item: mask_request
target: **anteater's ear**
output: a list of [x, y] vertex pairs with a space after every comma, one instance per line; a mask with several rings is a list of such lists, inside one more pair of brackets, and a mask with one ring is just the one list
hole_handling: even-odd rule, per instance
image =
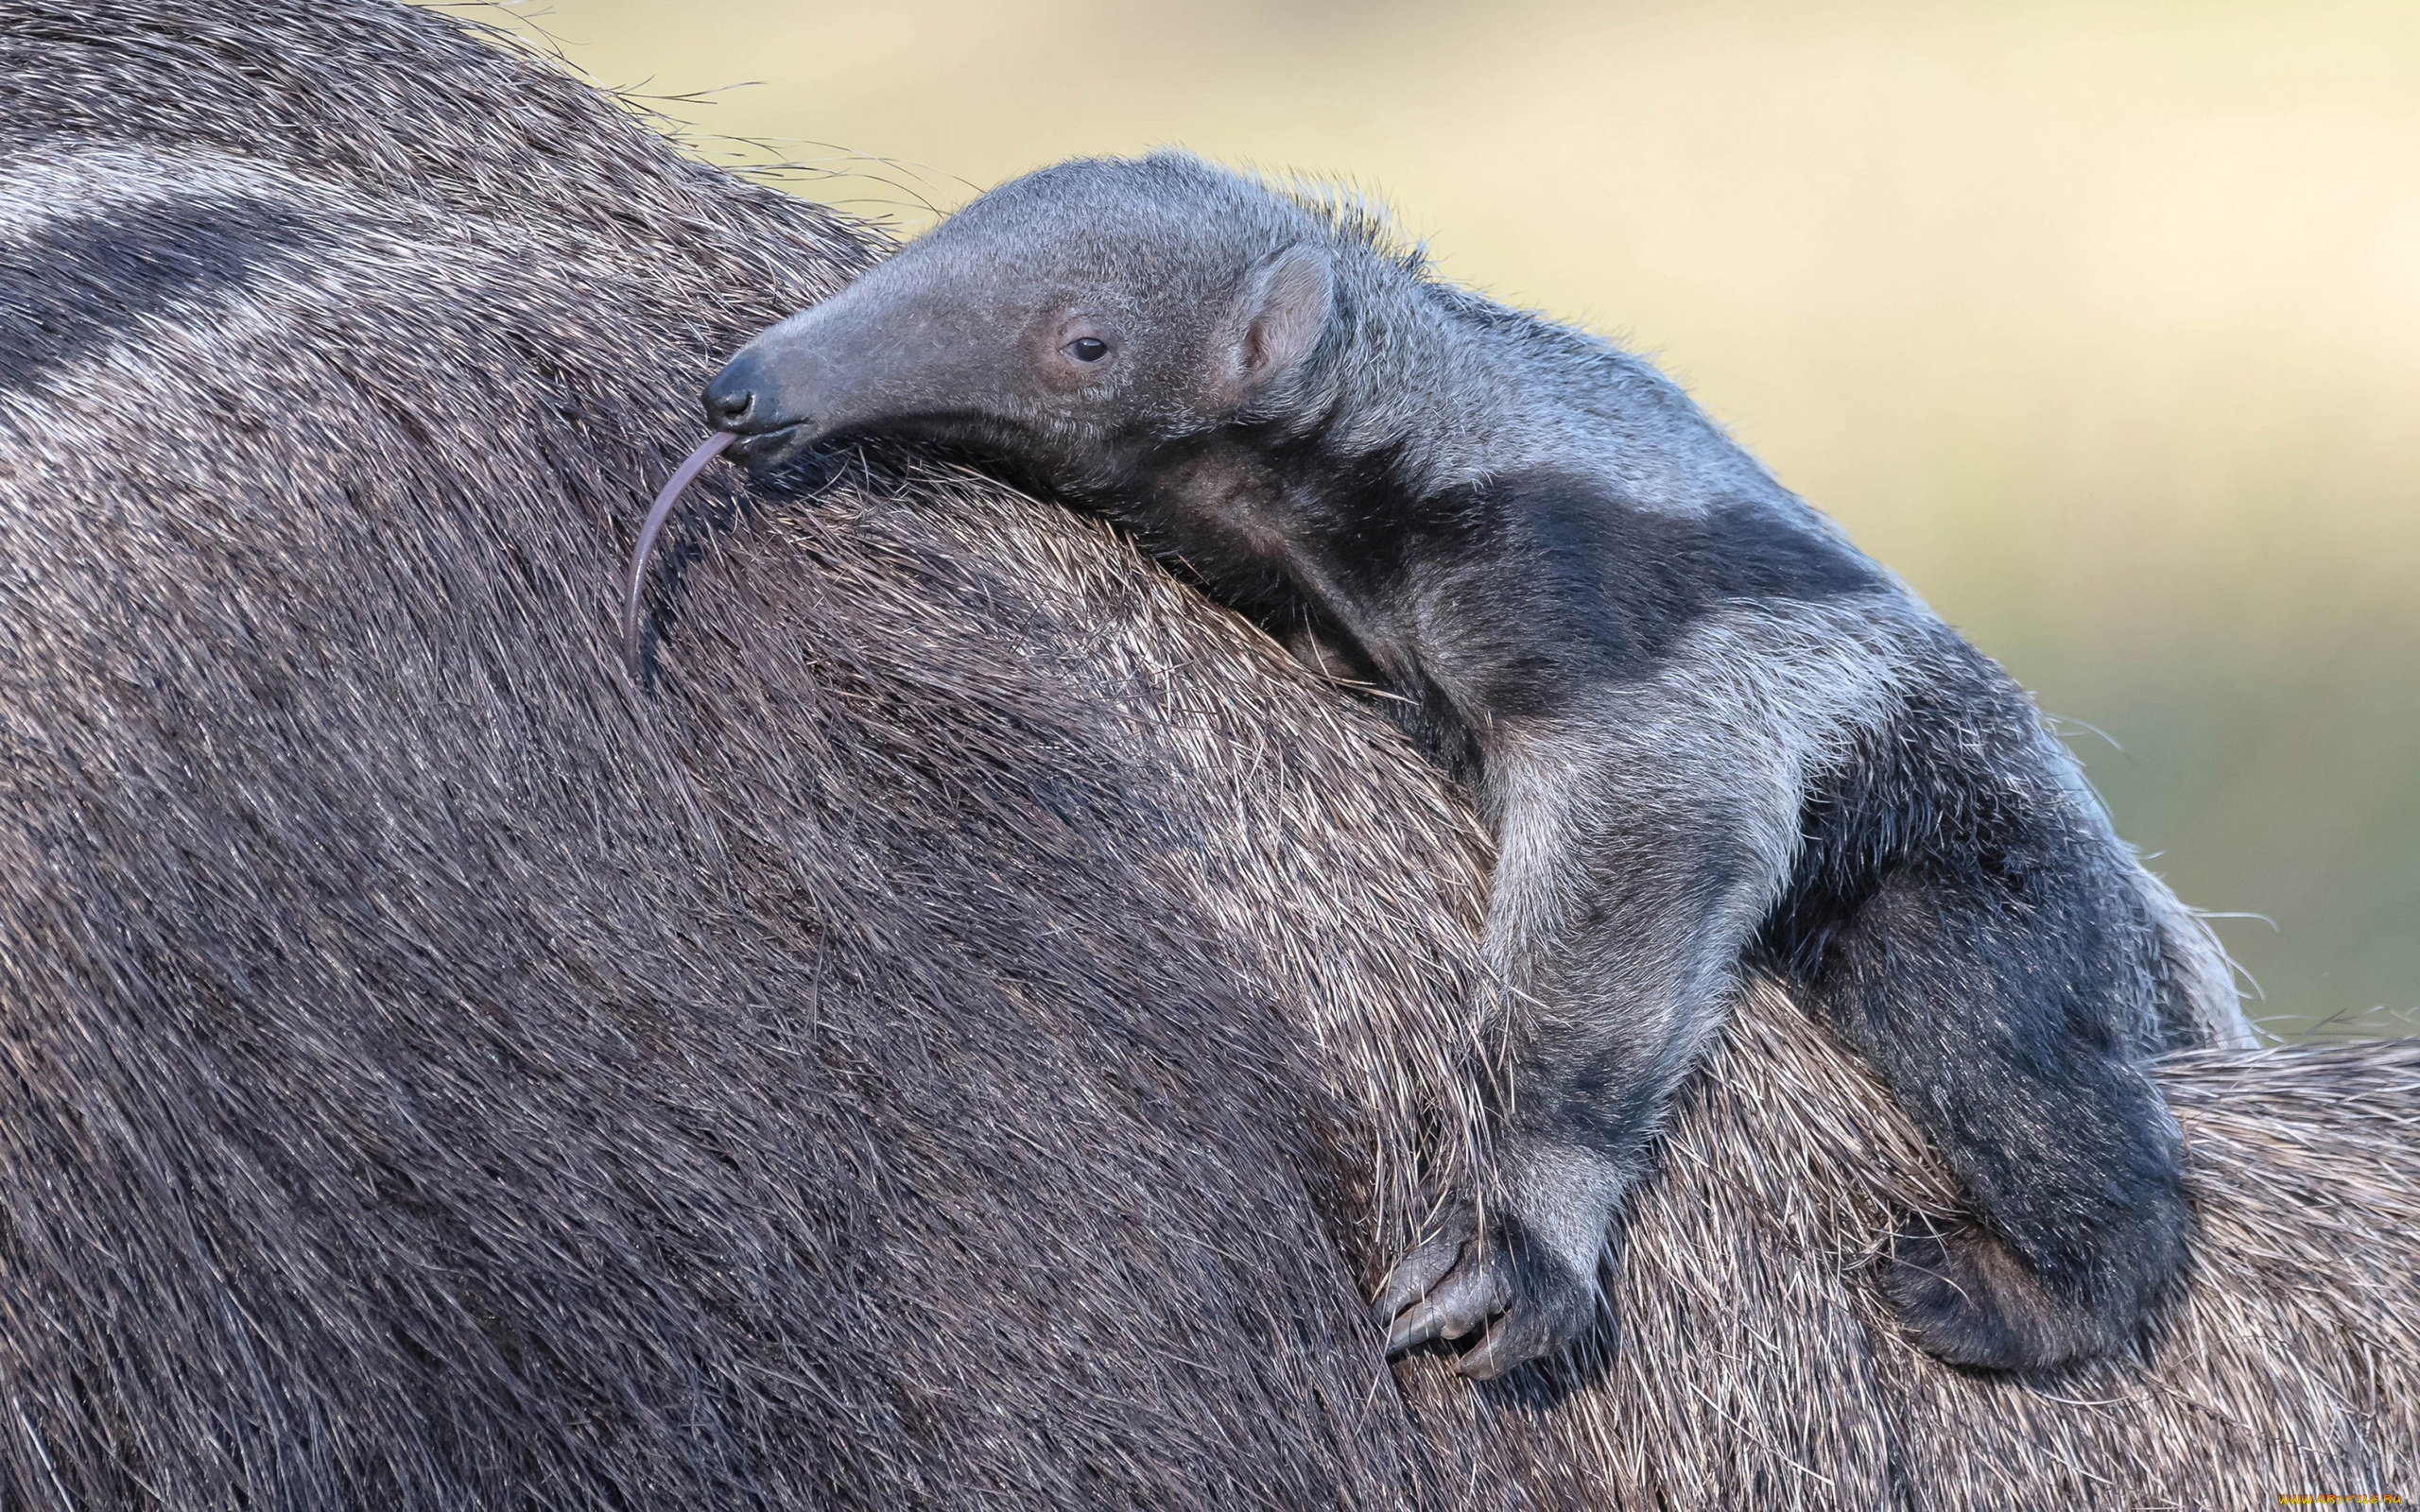
[[1334, 296], [1330, 259], [1323, 249], [1306, 243], [1289, 247], [1261, 261], [1248, 276], [1226, 320], [1213, 344], [1208, 385], [1215, 408], [1237, 406], [1309, 356], [1328, 322]]

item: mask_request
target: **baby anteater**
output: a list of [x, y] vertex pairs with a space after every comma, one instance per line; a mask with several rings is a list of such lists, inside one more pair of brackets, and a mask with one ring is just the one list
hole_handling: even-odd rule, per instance
[[1061, 163], [988, 193], [839, 293], [756, 337], [708, 387], [705, 404], [737, 460], [761, 471], [828, 438], [881, 436], [934, 445], [1121, 523], [1210, 593], [1339, 675], [1380, 687], [1409, 731], [1465, 782], [1499, 847], [1483, 945], [1510, 1025], [1490, 1192], [1445, 1193], [1425, 1239], [1396, 1263], [1375, 1304], [1392, 1350], [1477, 1335], [1461, 1368], [1485, 1378], [1557, 1349], [1593, 1325], [1623, 1195], [1645, 1171], [1668, 1096], [1708, 1041], [1747, 969], [1785, 972], [1934, 1142], [1972, 1202], [1969, 1219], [1945, 1228], [1910, 1220], [1882, 1264], [1882, 1289], [1919, 1342], [1947, 1361], [1994, 1367], [2047, 1366], [2125, 1347], [2182, 1273], [2190, 1228], [2176, 1127], [2135, 1058], [2241, 1023], [2198, 924], [2134, 859], [2021, 689], [1733, 442], [1651, 366], [1602, 341], [1435, 280], [1357, 213], [1288, 195], [1184, 155]]

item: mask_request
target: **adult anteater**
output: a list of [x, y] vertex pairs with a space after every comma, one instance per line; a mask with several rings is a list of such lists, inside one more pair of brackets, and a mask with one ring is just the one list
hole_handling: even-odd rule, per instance
[[740, 336], [863, 266], [875, 244], [829, 215], [687, 163], [609, 102], [434, 15], [351, 0], [299, 7], [0, 5], [0, 1503], [10, 1507], [1923, 1504], [2185, 1502], [2408, 1486], [2415, 1452], [2413, 1053], [2398, 1048], [2181, 1061], [2167, 1079], [2194, 1147], [2202, 1273], [2152, 1359], [2046, 1381], [1969, 1379], [1921, 1358], [1881, 1320], [1861, 1262], [1898, 1209], [1948, 1200], [1919, 1143], [1787, 1000], [1760, 986], [1685, 1106], [1632, 1228], [1622, 1352], [1478, 1388], [1424, 1361], [1388, 1371], [1359, 1297], [1474, 1134], [1451, 1093], [1480, 1036], [1459, 1017], [1479, 861], [1435, 779], [1375, 720], [1096, 530], [990, 487], [876, 455], [694, 530], [645, 684], [620, 669], [614, 576], [644, 499], [694, 433], [686, 398]]

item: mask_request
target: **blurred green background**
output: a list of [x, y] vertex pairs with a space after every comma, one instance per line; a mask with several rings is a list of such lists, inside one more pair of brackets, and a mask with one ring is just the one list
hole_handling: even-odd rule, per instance
[[2420, 980], [2420, 5], [2288, 0], [1993, 4], [1905, 0], [1453, 6], [1333, 0], [1180, 6], [1075, 1], [554, 0], [500, 13], [550, 33], [572, 63], [711, 136], [709, 154], [809, 163], [801, 190], [913, 230], [985, 185], [1061, 156], [1180, 144], [1225, 161], [1346, 177], [1387, 196], [1453, 276], [1650, 350], [1790, 485], [1837, 516], [2062, 717], [2124, 833], [2194, 905], [2267, 917], [2220, 920], [2222, 938], [2267, 992], [2254, 1015], [2290, 1039], [2414, 1032]]

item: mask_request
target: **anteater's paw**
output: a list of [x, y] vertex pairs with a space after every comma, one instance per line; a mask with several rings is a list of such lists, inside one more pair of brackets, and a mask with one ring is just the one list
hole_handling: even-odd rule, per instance
[[1917, 1345], [1950, 1364], [2001, 1370], [2050, 1368], [2122, 1349], [2139, 1335], [2148, 1308], [2139, 1286], [2111, 1285], [2105, 1274], [2097, 1287], [2079, 1274], [2072, 1280], [2055, 1280], [2024, 1263], [2005, 1243], [1976, 1226], [1941, 1232], [1920, 1223], [1901, 1229], [1882, 1265], [1880, 1288]]
[[1388, 1330], [1387, 1351], [1391, 1358], [1435, 1341], [1457, 1343], [1476, 1338], [1456, 1361], [1461, 1374], [1486, 1381], [1564, 1349], [1588, 1330], [1597, 1318], [1599, 1297], [1593, 1277], [1583, 1278], [1537, 1241], [1517, 1218], [1500, 1216], [1483, 1232], [1466, 1211], [1450, 1211], [1442, 1227], [1406, 1254], [1383, 1281], [1373, 1310], [1378, 1325]]

